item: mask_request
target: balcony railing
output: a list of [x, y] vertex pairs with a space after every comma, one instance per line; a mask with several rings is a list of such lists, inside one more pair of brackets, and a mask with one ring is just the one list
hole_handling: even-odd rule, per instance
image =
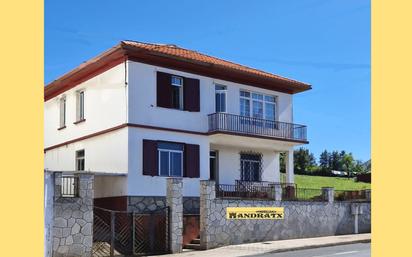
[[214, 113], [208, 115], [209, 128], [209, 132], [227, 132], [237, 134], [263, 136], [300, 141], [307, 141], [307, 132], [306, 134], [307, 126], [275, 121], [243, 116], [224, 113]]

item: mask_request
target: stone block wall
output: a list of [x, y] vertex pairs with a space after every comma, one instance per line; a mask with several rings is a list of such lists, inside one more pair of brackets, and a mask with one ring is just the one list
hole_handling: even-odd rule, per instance
[[169, 230], [170, 252], [173, 253], [177, 253], [182, 252], [183, 236], [183, 203], [182, 196], [183, 182], [182, 178], [167, 178], [167, 190], [166, 203], [169, 208]]
[[94, 176], [89, 174], [78, 174], [79, 180], [79, 192], [78, 197], [69, 198], [61, 197], [61, 173], [54, 173], [55, 190], [53, 218], [53, 257], [90, 257], [92, 248], [93, 213], [93, 184]]
[[[261, 200], [232, 200], [215, 198], [214, 181], [201, 181], [200, 220], [201, 248], [208, 249], [226, 245], [286, 239], [326, 236], [354, 233], [354, 215], [352, 215], [351, 208], [352, 203], [348, 202], [300, 202]], [[285, 218], [281, 220], [230, 220], [226, 219], [226, 207], [264, 207], [262, 206], [284, 207], [285, 211]], [[359, 216], [359, 232], [362, 233], [370, 232], [370, 203], [361, 203], [363, 214]]]
[[[166, 196], [128, 196], [128, 204], [127, 211], [144, 212], [151, 212], [166, 207]], [[199, 214], [200, 208], [200, 197], [183, 197], [183, 208], [184, 214]]]
[[52, 257], [53, 240], [52, 236], [53, 222], [54, 196], [54, 177], [52, 172], [46, 171], [44, 173], [44, 234], [44, 252], [45, 257]]

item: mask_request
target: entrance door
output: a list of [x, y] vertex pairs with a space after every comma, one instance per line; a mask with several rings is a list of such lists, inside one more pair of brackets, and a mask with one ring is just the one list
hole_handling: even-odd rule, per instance
[[218, 152], [216, 151], [210, 151], [210, 180], [214, 180], [218, 185]]

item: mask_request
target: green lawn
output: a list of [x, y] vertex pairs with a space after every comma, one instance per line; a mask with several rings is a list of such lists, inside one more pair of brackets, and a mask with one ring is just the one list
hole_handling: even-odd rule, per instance
[[[313, 188], [317, 189], [323, 187], [333, 187], [337, 190], [351, 190], [370, 189], [372, 184], [361, 182], [356, 182], [352, 179], [336, 177], [309, 176], [305, 175], [295, 175], [295, 182], [299, 188]], [[280, 175], [285, 176], [285, 173]], [[286, 180], [281, 180], [284, 181]]]

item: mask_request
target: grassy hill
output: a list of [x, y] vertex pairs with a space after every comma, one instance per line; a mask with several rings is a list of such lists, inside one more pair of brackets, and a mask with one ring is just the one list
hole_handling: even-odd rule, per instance
[[[295, 182], [299, 188], [314, 188], [329, 187], [333, 187], [337, 190], [351, 190], [370, 189], [372, 184], [361, 182], [356, 182], [352, 179], [337, 177], [327, 177], [317, 176], [299, 175], [295, 175]], [[285, 173], [280, 175], [285, 176]], [[284, 181], [286, 180], [281, 180]]]

